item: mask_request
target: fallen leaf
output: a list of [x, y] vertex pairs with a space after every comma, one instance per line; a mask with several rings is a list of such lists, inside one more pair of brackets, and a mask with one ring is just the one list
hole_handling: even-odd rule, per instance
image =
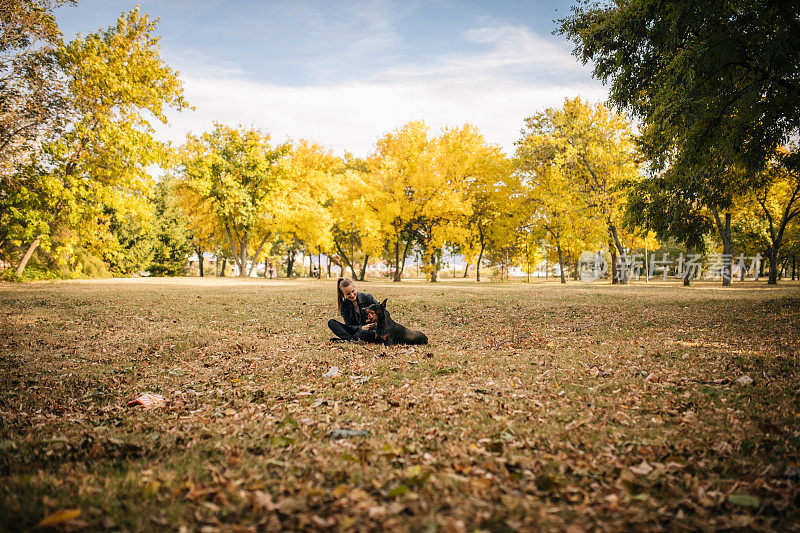
[[630, 470], [635, 473], [641, 475], [647, 475], [655, 469], [645, 461], [642, 461], [639, 465], [631, 467], [630, 466]]
[[41, 520], [37, 525], [37, 527], [50, 527], [58, 525], [70, 520], [73, 520], [81, 515], [81, 509], [60, 509], [49, 516]]

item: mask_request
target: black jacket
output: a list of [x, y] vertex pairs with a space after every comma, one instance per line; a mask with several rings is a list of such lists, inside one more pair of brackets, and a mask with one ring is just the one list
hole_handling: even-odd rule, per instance
[[341, 315], [345, 321], [346, 324], [353, 326], [364, 326], [367, 322], [367, 317], [364, 308], [370, 305], [380, 303], [371, 294], [363, 292], [357, 292], [357, 303], [360, 311], [356, 313], [353, 305], [350, 301], [346, 299], [342, 302], [341, 311]]

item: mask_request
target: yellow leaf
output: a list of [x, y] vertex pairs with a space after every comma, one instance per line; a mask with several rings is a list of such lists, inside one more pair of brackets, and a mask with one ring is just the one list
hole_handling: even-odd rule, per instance
[[40, 521], [37, 525], [37, 527], [46, 527], [58, 525], [70, 520], [72, 520], [80, 516], [82, 510], [78, 509], [61, 509]]

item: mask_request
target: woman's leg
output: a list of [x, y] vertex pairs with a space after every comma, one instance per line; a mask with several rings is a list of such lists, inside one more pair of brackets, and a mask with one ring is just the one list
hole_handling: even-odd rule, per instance
[[354, 339], [354, 333], [358, 333], [352, 327], [332, 319], [328, 321], [328, 326], [335, 335], [339, 338], [348, 341]]

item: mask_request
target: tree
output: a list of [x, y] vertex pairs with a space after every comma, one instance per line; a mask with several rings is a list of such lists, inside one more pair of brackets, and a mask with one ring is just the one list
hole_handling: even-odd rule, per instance
[[[182, 150], [181, 163], [177, 185], [179, 193], [187, 196], [181, 202], [185, 204], [203, 205], [213, 211], [233, 254], [240, 276], [245, 277], [251, 274], [266, 243], [274, 235], [276, 214], [280, 210], [286, 172], [281, 161], [290, 149], [284, 145], [273, 148], [269, 143], [269, 136], [255, 129], [236, 129], [216, 123], [214, 130], [199, 137], [189, 135]], [[248, 269], [248, 253], [253, 250], [251, 265]]]
[[64, 88], [60, 75], [56, 51], [60, 43], [61, 34], [54, 18], [53, 9], [64, 2], [55, 0], [0, 0], [0, 190], [10, 186], [16, 169], [30, 163], [30, 157], [40, 151], [42, 139], [54, 133], [65, 117], [66, 106]]
[[337, 172], [341, 165], [341, 160], [320, 145], [302, 139], [295, 145], [289, 147], [287, 156], [283, 163], [285, 171], [283, 197], [277, 204], [273, 224], [274, 232], [283, 236], [285, 241], [295, 243], [291, 248], [292, 258], [297, 249], [305, 248], [309, 255], [329, 249], [332, 245], [331, 228], [333, 221], [331, 207], [340, 188]]
[[[714, 224], [709, 211], [701, 201], [699, 191], [693, 186], [691, 181], [668, 180], [664, 173], [656, 173], [651, 175], [635, 177], [628, 185], [629, 193], [625, 202], [625, 220], [629, 226], [646, 228], [656, 233], [657, 237], [662, 240], [673, 238], [685, 245], [688, 252], [704, 252], [706, 247], [705, 236], [714, 230]], [[684, 285], [690, 285], [689, 270], [684, 272]]]
[[198, 258], [199, 272], [200, 277], [204, 277], [204, 252], [218, 252], [220, 248], [224, 247], [224, 242], [220, 242], [221, 229], [213, 209], [212, 202], [195, 194], [183, 194], [179, 180], [171, 180], [172, 189], [170, 193], [185, 220], [190, 244], [192, 249]]
[[109, 216], [109, 230], [112, 237], [102, 248], [102, 257], [109, 266], [112, 273], [131, 275], [147, 270], [153, 258], [157, 220], [154, 203], [138, 203], [135, 209], [114, 210], [107, 206], [104, 214]]
[[[379, 253], [384, 241], [384, 235], [380, 220], [381, 206], [374, 200], [377, 194], [376, 187], [372, 184], [371, 175], [361, 161], [351, 159], [347, 155], [345, 165], [330, 178], [335, 187], [334, 198], [329, 208], [332, 219], [331, 233], [335, 255], [339, 258], [342, 268], [349, 267], [354, 279], [363, 281], [369, 257]], [[356, 259], [359, 255], [363, 257], [360, 272], [356, 268]]]
[[416, 237], [412, 222], [418, 219], [426, 198], [419, 195], [416, 189], [431, 176], [431, 157], [427, 129], [424, 121], [408, 122], [402, 127], [386, 135], [378, 141], [376, 150], [367, 161], [367, 173], [365, 177], [372, 186], [372, 194], [364, 195], [365, 201], [380, 222], [381, 232], [389, 242], [394, 252], [394, 261], [395, 269], [392, 281], [400, 282], [407, 255]]
[[751, 198], [760, 208], [761, 212], [766, 220], [768, 229], [770, 269], [769, 273], [768, 284], [776, 284], [778, 277], [780, 252], [785, 233], [790, 224], [800, 213], [800, 170], [792, 170], [785, 165], [786, 158], [782, 158], [777, 161], [773, 161], [763, 173], [763, 182], [753, 192]]
[[474, 199], [469, 194], [475, 189], [470, 186], [478, 181], [502, 178], [502, 173], [508, 170], [507, 160], [498, 147], [487, 143], [475, 127], [467, 124], [459, 128], [446, 128], [431, 143], [431, 167], [429, 173], [416, 175], [417, 179], [410, 183], [410, 198], [417, 206], [417, 215], [410, 223], [421, 247], [424, 261], [429, 270], [430, 281], [436, 282], [441, 260], [443, 246], [449, 241], [458, 240], [458, 226], [465, 224], [473, 212]]
[[[751, 172], [759, 169], [775, 157], [780, 146], [795, 138], [800, 127], [800, 86], [797, 76], [800, 53], [800, 9], [797, 3], [766, 0], [734, 0], [727, 2], [708, 0], [681, 0], [669, 2], [654, 0], [619, 0], [606, 4], [585, 4], [573, 9], [573, 15], [560, 21], [560, 31], [576, 43], [575, 54], [585, 62], [594, 61], [594, 75], [605, 82], [610, 80], [610, 101], [641, 119], [643, 146], [647, 155], [660, 164], [683, 164], [684, 157], [707, 153], [712, 148], [722, 151], [726, 159], [736, 160]], [[795, 144], [785, 155], [787, 167], [797, 169], [800, 164], [800, 146]]]
[[582, 200], [605, 225], [613, 263], [618, 254], [622, 268], [613, 268], [613, 282], [627, 283], [627, 263], [626, 252], [620, 238], [621, 209], [624, 183], [638, 174], [636, 152], [630, 125], [624, 118], [600, 104], [593, 107], [578, 98], [566, 99], [562, 110], [551, 108], [526, 119], [522, 140], [517, 144], [527, 151], [533, 150], [535, 158], [546, 161], [573, 183]]
[[152, 259], [148, 267], [149, 272], [156, 276], [176, 276], [185, 274], [187, 266], [187, 259], [192, 248], [185, 219], [170, 192], [170, 184], [163, 181], [157, 184], [154, 201], [155, 213], [155, 227], [153, 233], [154, 238]]
[[[724, 256], [730, 256], [730, 201], [720, 209], [713, 197], [732, 197], [758, 185], [757, 173], [771, 160], [783, 159], [786, 167], [797, 171], [800, 161], [797, 143], [782, 155], [779, 147], [794, 140], [800, 127], [800, 85], [797, 81], [797, 59], [800, 55], [800, 23], [797, 5], [765, 0], [723, 2], [682, 0], [666, 3], [649, 0], [632, 0], [603, 5], [586, 5], [576, 8], [573, 15], [561, 21], [560, 31], [576, 41], [576, 54], [584, 61], [595, 61], [594, 75], [604, 81], [611, 80], [610, 101], [641, 119], [641, 146], [656, 170], [672, 167], [686, 179], [696, 178], [699, 183], [691, 185], [702, 189], [723, 242]], [[727, 169], [708, 177], [708, 163], [716, 170]], [[731, 282], [723, 275], [723, 286]], [[724, 190], [733, 184], [735, 191]]]
[[103, 214], [107, 207], [118, 212], [146, 202], [152, 183], [147, 167], [168, 163], [170, 151], [167, 145], [154, 139], [151, 119], [166, 122], [165, 108], [169, 106], [179, 109], [186, 107], [179, 78], [163, 61], [159, 54], [158, 38], [152, 36], [156, 25], [137, 9], [119, 17], [116, 25], [59, 47], [57, 54], [58, 63], [65, 76], [68, 93], [68, 121], [59, 135], [45, 143], [41, 156], [37, 156], [17, 173], [17, 183], [3, 198], [11, 227], [20, 229], [8, 237], [27, 245], [27, 251], [18, 264], [17, 271], [20, 275], [34, 251], [41, 244], [50, 250], [57, 243], [56, 255], [68, 259], [77, 243], [103, 241], [109, 236], [109, 219]]
[[493, 234], [497, 234], [504, 218], [512, 217], [518, 205], [519, 190], [520, 186], [518, 178], [512, 171], [512, 163], [498, 152], [494, 150], [489, 159], [483, 172], [477, 172], [468, 178], [467, 195], [471, 203], [471, 211], [466, 217], [461, 227], [461, 238], [457, 243], [467, 262], [464, 275], [466, 278], [469, 265], [474, 258], [476, 268], [476, 281], [480, 281], [481, 266], [486, 249]]

